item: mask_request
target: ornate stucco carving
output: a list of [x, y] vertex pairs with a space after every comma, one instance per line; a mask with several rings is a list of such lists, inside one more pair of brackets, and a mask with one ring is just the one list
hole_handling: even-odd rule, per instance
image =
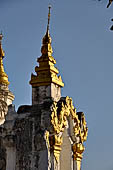
[[5, 115], [6, 115], [8, 111], [8, 107], [6, 102], [2, 100], [0, 100], [0, 124], [2, 124], [5, 120]]
[[60, 104], [56, 102], [53, 103], [52, 107], [51, 122], [53, 129], [54, 132], [49, 139], [51, 150], [53, 151], [54, 155], [55, 158], [57, 162], [58, 162], [60, 154], [62, 142], [63, 142], [62, 135], [62, 133], [67, 126], [68, 126], [68, 122], [67, 120], [70, 115], [73, 121], [73, 133], [76, 139], [77, 140], [73, 141], [73, 147], [72, 145], [73, 155], [74, 159], [78, 158], [76, 157], [78, 156], [82, 158], [82, 154], [85, 148], [84, 149], [83, 143], [87, 138], [88, 127], [87, 129], [85, 118], [83, 113], [81, 114], [81, 118], [79, 121], [79, 117], [77, 114], [76, 110], [73, 105], [72, 100], [71, 98], [67, 96], [66, 98], [63, 98], [63, 100], [61, 100]]

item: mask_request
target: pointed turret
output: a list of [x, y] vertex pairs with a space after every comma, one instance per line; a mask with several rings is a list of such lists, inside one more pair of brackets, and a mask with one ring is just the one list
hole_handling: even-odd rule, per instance
[[[50, 17], [50, 11], [51, 7], [49, 5], [48, 20], [48, 21], [46, 33], [43, 38], [42, 41], [41, 53], [42, 53], [41, 57], [38, 58], [37, 61], [39, 64], [39, 66], [36, 66], [35, 69], [36, 75], [32, 74], [31, 77], [30, 84], [32, 85], [32, 89], [33, 88], [44, 86], [53, 86], [55, 87], [54, 90], [55, 91], [56, 85], [58, 89], [59, 88], [64, 86], [64, 83], [63, 83], [60, 75], [58, 75], [59, 73], [58, 69], [55, 66], [56, 62], [53, 56], [52, 57], [53, 49], [52, 51], [51, 40], [52, 42], [49, 31]], [[54, 98], [52, 94], [53, 93], [51, 87], [50, 90], [50, 97], [52, 97]]]
[[9, 85], [8, 77], [4, 70], [3, 61], [3, 57], [4, 59], [5, 54], [2, 48], [2, 40], [3, 36], [4, 35], [0, 34], [0, 84], [3, 84], [7, 86], [8, 85]]
[[14, 96], [11, 91], [10, 91], [8, 87], [9, 83], [7, 74], [5, 73], [3, 63], [3, 59], [5, 55], [5, 54], [2, 48], [2, 40], [3, 36], [4, 35], [0, 34], [0, 125], [4, 123], [6, 114], [7, 114], [8, 110], [8, 106], [11, 105], [13, 100], [14, 100]]

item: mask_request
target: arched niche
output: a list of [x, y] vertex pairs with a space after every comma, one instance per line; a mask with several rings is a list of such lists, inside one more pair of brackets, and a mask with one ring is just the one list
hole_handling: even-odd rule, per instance
[[73, 160], [72, 155], [72, 151], [71, 140], [68, 133], [68, 129], [66, 127], [63, 133], [63, 137], [62, 135], [63, 139], [63, 142], [61, 146], [60, 161], [60, 170], [64, 170], [62, 169], [68, 170], [72, 169]]

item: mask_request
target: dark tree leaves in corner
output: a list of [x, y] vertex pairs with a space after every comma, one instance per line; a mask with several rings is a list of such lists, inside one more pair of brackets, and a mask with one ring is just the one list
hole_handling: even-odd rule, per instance
[[[113, 0], [109, 0], [107, 6], [107, 8], [109, 8], [113, 1]], [[113, 24], [110, 28], [111, 31], [113, 31]], [[113, 19], [110, 20], [113, 21]], [[102, 0], [97, 0], [100, 1]]]

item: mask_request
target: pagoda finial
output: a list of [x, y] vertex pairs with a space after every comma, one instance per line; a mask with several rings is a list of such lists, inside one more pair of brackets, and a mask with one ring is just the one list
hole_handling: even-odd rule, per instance
[[49, 32], [50, 19], [51, 13], [50, 14], [51, 9], [51, 5], [49, 5], [48, 9], [49, 7], [48, 16], [48, 21], [46, 34], [44, 36], [42, 40], [42, 46], [41, 51], [43, 56], [47, 55], [45, 56], [51, 56], [53, 52], [52, 49], [51, 42], [51, 38]]
[[0, 36], [0, 84], [9, 85], [8, 77], [4, 70], [3, 63], [3, 59], [5, 55], [5, 54], [2, 48], [2, 40], [3, 36], [1, 31]]
[[30, 83], [33, 87], [42, 86], [50, 85], [52, 83], [56, 84], [61, 87], [65, 86], [64, 85], [64, 83], [62, 81], [61, 76], [58, 75], [59, 73], [58, 69], [55, 67], [56, 61], [52, 55], [53, 52], [51, 42], [52, 40], [50, 35], [49, 32], [50, 19], [51, 13], [51, 5], [49, 5], [48, 18], [47, 28], [46, 33], [43, 38], [42, 40], [42, 44], [41, 51], [42, 55], [36, 60], [39, 62], [39, 67], [37, 66], [35, 67], [35, 71], [37, 74], [37, 76], [36, 76], [32, 74], [31, 77]]

